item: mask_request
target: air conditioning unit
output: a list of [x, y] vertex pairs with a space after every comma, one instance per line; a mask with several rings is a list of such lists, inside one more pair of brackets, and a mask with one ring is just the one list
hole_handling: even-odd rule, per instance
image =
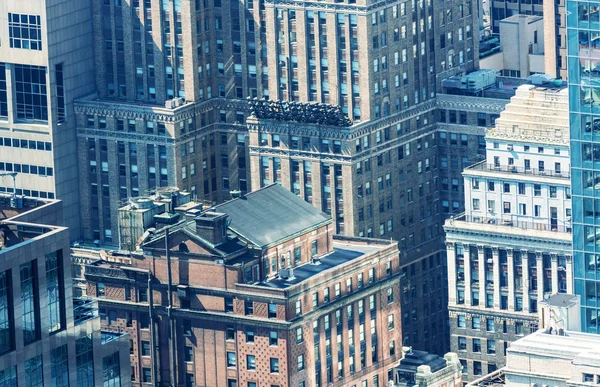
[[177, 107], [182, 106], [185, 102], [184, 98], [179, 97], [173, 100], [174, 102], [175, 107]]
[[511, 151], [513, 150], [513, 145], [512, 144], [508, 144], [507, 147], [508, 150]]
[[290, 268], [286, 269], [280, 269], [278, 274], [280, 278], [285, 279], [295, 278], [294, 277], [293, 268]]

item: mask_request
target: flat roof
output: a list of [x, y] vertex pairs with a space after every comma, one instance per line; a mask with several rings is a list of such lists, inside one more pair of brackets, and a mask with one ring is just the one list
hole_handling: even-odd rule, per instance
[[317, 264], [308, 263], [298, 266], [293, 269], [293, 277], [288, 279], [274, 278], [259, 283], [255, 286], [261, 286], [278, 289], [284, 289], [295, 286], [308, 279], [329, 270], [345, 264], [359, 258], [381, 250], [388, 246], [376, 245], [363, 245], [347, 243], [334, 242], [334, 247], [333, 251], [326, 255], [322, 256]]
[[554, 294], [547, 299], [542, 301], [542, 303], [545, 303], [551, 306], [564, 307], [572, 306], [579, 304], [579, 297], [575, 295], [567, 294]]
[[563, 358], [571, 358], [575, 361], [580, 362], [585, 362], [585, 359], [592, 359], [595, 361], [600, 361], [600, 335], [570, 331], [565, 331], [564, 335], [559, 335], [555, 329], [551, 334], [543, 330], [539, 330], [512, 343], [508, 349], [509, 352], [523, 352], [529, 355], [534, 354], [549, 357], [559, 356]]

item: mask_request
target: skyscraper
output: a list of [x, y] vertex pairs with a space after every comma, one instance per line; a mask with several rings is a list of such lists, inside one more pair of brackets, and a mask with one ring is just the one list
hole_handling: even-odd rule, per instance
[[[75, 121], [72, 100], [90, 93], [95, 89], [93, 72], [94, 68], [92, 31], [90, 23], [91, 7], [89, 2], [74, 0], [55, 1], [35, 0], [26, 2], [12, 1], [0, 1], [0, 117], [0, 172], [17, 172], [17, 194], [42, 198], [51, 198], [59, 197], [63, 200], [66, 224], [71, 227], [72, 236], [77, 238], [79, 233], [79, 220]], [[13, 182], [8, 178], [0, 178], [0, 192], [13, 192]]]
[[582, 314], [582, 332], [600, 333], [598, 323], [600, 308], [598, 301], [600, 294], [600, 249], [600, 230], [598, 226], [600, 222], [600, 144], [600, 47], [597, 42], [600, 35], [600, 21], [598, 17], [600, 4], [593, 2], [578, 2], [568, 0], [567, 5], [568, 14], [567, 18], [569, 98], [572, 161], [574, 275], [575, 293], [581, 296]]

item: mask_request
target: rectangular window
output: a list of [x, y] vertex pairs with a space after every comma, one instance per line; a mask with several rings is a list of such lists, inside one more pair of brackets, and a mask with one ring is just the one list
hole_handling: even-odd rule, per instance
[[0, 385], [4, 386], [8, 386], [12, 387], [17, 386], [17, 375], [16, 366], [14, 366], [0, 371]]
[[250, 370], [255, 370], [256, 368], [256, 360], [255, 355], [247, 355], [247, 369]]
[[111, 355], [107, 356], [103, 358], [103, 387], [121, 387], [120, 375], [119, 352], [116, 352]]
[[16, 94], [16, 111], [17, 119], [32, 120], [37, 120], [48, 121], [48, 116], [46, 78], [46, 68], [41, 66], [19, 65], [14, 65], [14, 74]]
[[63, 294], [62, 263], [62, 251], [59, 251], [47, 254], [45, 258], [46, 262], [46, 277], [47, 299], [48, 306], [47, 313], [50, 324], [49, 329], [50, 333], [56, 332], [64, 328], [64, 298]]
[[0, 117], [8, 117], [8, 107], [6, 73], [6, 66], [4, 63], [0, 63]]
[[75, 344], [76, 350], [76, 355], [77, 377], [78, 387], [94, 387], [94, 375], [93, 352], [92, 340], [91, 335], [88, 335], [76, 340]]
[[33, 15], [9, 13], [8, 15], [9, 31], [9, 40], [10, 48], [15, 48], [35, 50], [42, 50], [41, 20], [39, 15]]
[[36, 266], [37, 261], [34, 260], [26, 263], [20, 265], [21, 302], [22, 306], [22, 326], [24, 343], [27, 344], [39, 339], [39, 310], [37, 285]]
[[42, 356], [41, 354], [30, 359], [25, 361], [25, 385], [28, 387], [44, 387], [43, 377]]
[[227, 367], [236, 367], [237, 362], [236, 360], [236, 356], [234, 352], [227, 352]]
[[11, 283], [11, 271], [8, 270], [0, 273], [0, 354], [7, 352], [13, 349], [14, 341], [13, 308], [12, 304]]
[[57, 118], [58, 122], [64, 122], [66, 114], [65, 102], [64, 81], [63, 68], [63, 64], [55, 64], [55, 81], [57, 104]]
[[[52, 387], [69, 387], [68, 356], [68, 350], [66, 344], [51, 350], [50, 354], [51, 362], [51, 371]], [[2, 385], [2, 380], [0, 377], [0, 385]]]

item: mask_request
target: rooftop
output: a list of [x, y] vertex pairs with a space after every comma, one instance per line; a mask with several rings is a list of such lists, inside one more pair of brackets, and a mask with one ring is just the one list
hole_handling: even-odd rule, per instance
[[591, 362], [600, 363], [600, 335], [579, 332], [567, 331], [562, 335], [556, 334], [556, 331], [549, 333], [544, 330], [538, 330], [538, 331], [522, 338], [512, 343], [508, 349], [509, 353], [513, 353], [521, 352], [530, 355], [539, 355], [545, 357], [553, 357], [568, 358], [572, 359], [575, 364], [585, 364]]
[[447, 363], [443, 357], [423, 351], [413, 350], [411, 350], [405, 353], [405, 357], [401, 361], [396, 370], [400, 372], [405, 372], [416, 373], [419, 366], [425, 365], [430, 367], [430, 371], [434, 373], [446, 367]]
[[559, 293], [553, 295], [539, 303], [544, 303], [551, 306], [562, 307], [568, 307], [576, 305], [579, 305], [579, 297], [569, 294], [565, 294]]
[[11, 202], [12, 195], [7, 193], [1, 192], [0, 195], [0, 220], [8, 219], [29, 211], [33, 209], [49, 203], [53, 202], [53, 200], [43, 199], [32, 197], [18, 196], [22, 205], [19, 207], [14, 205]]
[[378, 251], [388, 246], [380, 244], [361, 244], [349, 242], [343, 242], [338, 240], [334, 242], [334, 250], [328, 254], [321, 257], [314, 263], [308, 263], [298, 266], [293, 269], [293, 277], [285, 279], [278, 277], [259, 283], [258, 286], [263, 286], [278, 289], [283, 289], [294, 286], [316, 275], [321, 274], [326, 271], [343, 265], [355, 259]]
[[244, 239], [260, 247], [265, 247], [286, 239], [290, 239], [306, 231], [332, 222], [332, 218], [303, 200], [299, 200], [298, 196], [278, 184], [273, 184], [214, 207], [211, 211], [228, 214], [229, 229]]

